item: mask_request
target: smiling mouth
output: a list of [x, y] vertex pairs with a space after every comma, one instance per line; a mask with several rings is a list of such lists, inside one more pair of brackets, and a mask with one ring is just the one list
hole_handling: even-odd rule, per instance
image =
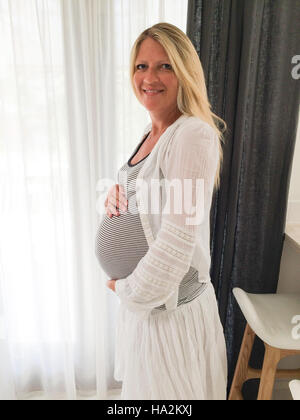
[[146, 95], [150, 95], [151, 96], [156, 95], [163, 92], [165, 90], [149, 90], [143, 89], [143, 91]]

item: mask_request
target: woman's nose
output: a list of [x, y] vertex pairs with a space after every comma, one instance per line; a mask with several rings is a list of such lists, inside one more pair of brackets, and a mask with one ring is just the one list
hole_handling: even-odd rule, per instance
[[144, 82], [151, 84], [152, 83], [159, 80], [157, 73], [155, 69], [147, 69], [145, 73], [144, 74]]

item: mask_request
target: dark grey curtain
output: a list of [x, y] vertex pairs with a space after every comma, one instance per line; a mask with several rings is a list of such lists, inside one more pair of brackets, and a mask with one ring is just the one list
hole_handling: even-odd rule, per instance
[[[284, 230], [290, 174], [295, 142], [299, 108], [299, 80], [292, 78], [292, 57], [300, 53], [300, 0], [189, 0], [187, 33], [198, 53], [204, 69], [212, 110], [226, 121], [228, 128], [225, 138], [224, 159], [220, 190], [215, 194], [211, 215], [211, 246], [212, 258], [211, 277], [216, 291], [222, 323], [224, 327], [227, 345], [229, 373], [228, 390], [231, 384], [246, 322], [232, 294], [232, 288], [237, 286], [254, 293], [276, 293], [284, 236]], [[256, 340], [251, 362], [255, 368], [261, 367], [264, 349], [260, 340]], [[256, 380], [247, 382], [243, 390], [245, 399], [256, 399], [258, 385]]]

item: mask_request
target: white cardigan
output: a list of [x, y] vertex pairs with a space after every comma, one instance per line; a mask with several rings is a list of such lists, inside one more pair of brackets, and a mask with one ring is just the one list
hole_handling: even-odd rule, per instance
[[[115, 281], [115, 291], [121, 301], [128, 309], [147, 317], [153, 309], [165, 303], [167, 310], [175, 309], [177, 305], [178, 291], [179, 284], [191, 266], [198, 270], [198, 282], [210, 282], [210, 212], [214, 182], [219, 158], [218, 136], [211, 126], [197, 117], [182, 115], [162, 134], [139, 172], [136, 183], [136, 194], [137, 206], [143, 228], [149, 247], [148, 251], [140, 261], [133, 272], [128, 277]], [[162, 182], [175, 180], [192, 179], [192, 185], [191, 193], [193, 198], [191, 204], [195, 205], [198, 197], [197, 210], [203, 216], [194, 224], [189, 224], [186, 219], [194, 216], [190, 207], [178, 215], [172, 206], [172, 194], [168, 194], [165, 187], [152, 195], [150, 200], [151, 188], [148, 188], [152, 181]], [[147, 201], [152, 204], [154, 198], [160, 209], [164, 209], [166, 204], [169, 211], [160, 211], [156, 215], [147, 205]], [[151, 130], [151, 122], [144, 130], [143, 136]], [[196, 188], [196, 179], [201, 180]], [[178, 195], [176, 201], [178, 203]]]

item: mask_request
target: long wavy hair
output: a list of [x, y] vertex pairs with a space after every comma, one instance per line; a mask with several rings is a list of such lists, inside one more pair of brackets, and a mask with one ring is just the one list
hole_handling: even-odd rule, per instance
[[[208, 99], [206, 84], [202, 65], [197, 53], [192, 43], [185, 33], [175, 26], [169, 23], [161, 22], [143, 31], [136, 40], [131, 50], [130, 61], [130, 77], [133, 90], [137, 97], [133, 81], [133, 77], [135, 72], [135, 62], [142, 42], [149, 37], [160, 43], [165, 50], [168, 56], [174, 72], [178, 80], [179, 85], [177, 99], [177, 104], [178, 108], [182, 114], [190, 116], [196, 116], [209, 124], [215, 131], [219, 140], [219, 160], [214, 183], [214, 188], [219, 188], [220, 182], [220, 174], [223, 158], [222, 143], [224, 143], [224, 138], [223, 134], [227, 127], [225, 121], [212, 112], [210, 103]], [[223, 124], [222, 130], [218, 127]]]

